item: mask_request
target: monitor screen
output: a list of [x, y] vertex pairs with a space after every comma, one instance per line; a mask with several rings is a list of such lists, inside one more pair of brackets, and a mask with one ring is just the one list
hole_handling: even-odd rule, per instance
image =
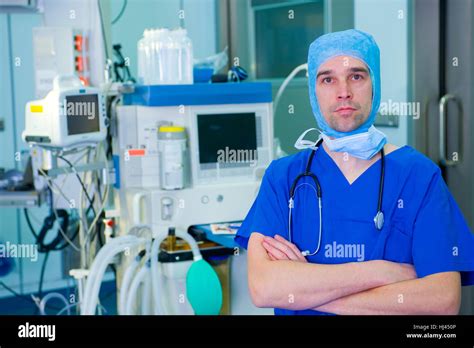
[[234, 160], [245, 160], [245, 156], [251, 156], [257, 153], [257, 142], [256, 119], [255, 113], [231, 113], [229, 114], [205, 114], [197, 115], [199, 150], [199, 160], [201, 164], [216, 163], [221, 161], [222, 155]]
[[98, 94], [90, 94], [88, 95], [82, 95], [66, 96], [66, 103], [65, 108], [67, 120], [67, 125], [68, 135], [72, 135], [89, 133], [100, 132]]

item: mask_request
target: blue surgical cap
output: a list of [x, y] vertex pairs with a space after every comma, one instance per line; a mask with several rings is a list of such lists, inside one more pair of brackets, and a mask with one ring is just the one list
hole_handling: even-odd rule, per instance
[[[380, 71], [380, 53], [379, 48], [373, 37], [369, 34], [355, 29], [351, 29], [345, 31], [335, 32], [323, 35], [319, 37], [310, 45], [308, 57], [309, 93], [312, 109], [319, 127], [325, 135], [337, 138], [360, 133], [365, 132], [373, 125], [378, 110], [380, 105], [381, 92]], [[315, 90], [316, 78], [319, 67], [328, 60], [337, 56], [350, 56], [358, 59], [364, 62], [368, 67], [372, 83], [372, 92], [373, 94], [371, 111], [366, 121], [358, 128], [349, 132], [340, 132], [331, 128], [325, 120], [320, 110]]]

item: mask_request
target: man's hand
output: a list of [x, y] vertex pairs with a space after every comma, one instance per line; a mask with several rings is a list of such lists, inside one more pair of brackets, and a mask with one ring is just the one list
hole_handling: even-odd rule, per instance
[[[313, 309], [347, 296], [383, 286], [393, 282], [386, 281], [391, 278], [398, 280], [413, 277], [409, 266], [404, 268], [390, 261], [378, 260], [372, 260], [361, 262], [351, 262], [340, 264], [323, 264], [306, 262], [306, 260], [296, 247], [282, 238], [267, 238], [261, 233], [253, 232], [249, 238], [248, 249], [248, 274], [249, 288], [253, 302], [258, 307], [268, 307], [294, 310]], [[294, 294], [295, 301], [290, 303], [288, 299], [288, 294]], [[395, 298], [395, 303], [399, 294], [405, 294], [403, 290], [398, 289]], [[400, 269], [394, 271], [390, 266], [396, 266]], [[409, 299], [405, 295], [405, 302]]]
[[272, 261], [283, 260], [288, 260], [302, 262], [306, 263], [307, 261], [305, 258], [295, 245], [278, 235], [275, 235], [275, 238], [267, 237], [266, 236], [263, 238], [262, 245], [264, 247]]
[[[296, 246], [279, 235], [275, 235], [274, 238], [265, 236], [262, 241], [262, 245], [267, 252], [268, 255], [272, 261], [285, 260], [303, 262], [307, 263], [306, 259], [301, 252]], [[379, 260], [380, 266], [385, 268], [383, 274], [384, 284], [388, 284], [415, 279], [417, 278], [416, 272], [413, 265], [405, 263], [399, 263], [382, 260]]]

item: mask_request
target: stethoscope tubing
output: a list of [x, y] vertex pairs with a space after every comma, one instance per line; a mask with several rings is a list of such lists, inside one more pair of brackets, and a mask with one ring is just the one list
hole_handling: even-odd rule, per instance
[[[290, 196], [288, 204], [289, 212], [288, 222], [289, 240], [292, 243], [292, 231], [291, 227], [292, 211], [294, 208], [294, 198], [296, 191], [298, 188], [298, 182], [304, 177], [311, 177], [316, 187], [316, 194], [318, 198], [319, 222], [319, 231], [318, 244], [316, 250], [311, 253], [308, 249], [302, 252], [303, 256], [312, 256], [318, 253], [321, 247], [322, 235], [322, 192], [319, 180], [315, 174], [310, 171], [314, 155], [324, 139], [320, 139], [316, 144], [310, 155], [304, 172], [297, 175], [292, 184], [290, 190]], [[384, 150], [382, 147], [381, 152], [381, 168], [379, 184], [379, 191], [377, 207], [377, 213], [374, 219], [376, 229], [380, 231], [383, 227], [384, 223], [384, 215], [382, 211], [383, 195], [385, 168], [385, 157]]]

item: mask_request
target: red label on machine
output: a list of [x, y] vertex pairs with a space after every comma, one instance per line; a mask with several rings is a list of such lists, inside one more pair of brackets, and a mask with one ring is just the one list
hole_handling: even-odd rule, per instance
[[145, 156], [145, 149], [132, 149], [128, 150], [129, 157], [130, 156]]

